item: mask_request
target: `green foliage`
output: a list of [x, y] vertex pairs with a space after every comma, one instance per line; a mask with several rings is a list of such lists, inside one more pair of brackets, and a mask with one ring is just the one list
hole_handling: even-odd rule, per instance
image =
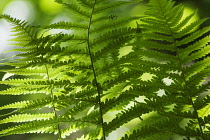
[[[210, 82], [203, 80], [210, 74], [209, 56], [210, 50], [209, 46], [210, 38], [204, 34], [209, 33], [210, 27], [191, 32], [208, 19], [202, 19], [185, 26], [195, 13], [190, 15], [181, 21], [184, 9], [182, 5], [177, 5], [171, 0], [150, 0], [144, 17], [119, 17], [115, 19], [111, 16], [106, 14], [106, 10], [112, 10], [120, 6], [135, 3], [123, 1], [107, 2], [107, 0], [76, 0], [66, 3], [61, 0], [55, 1], [63, 5], [81, 19], [82, 23], [70, 22], [60, 22], [49, 25], [45, 25], [38, 27], [28, 25], [27, 22], [18, 20], [7, 15], [1, 15], [0, 18], [6, 19], [13, 27], [13, 31], [16, 32], [15, 45], [20, 47], [12, 51], [20, 51], [12, 60], [2, 63], [13, 67], [0, 70], [22, 76], [24, 78], [11, 78], [0, 82], [11, 87], [0, 92], [1, 95], [18, 95], [25, 96], [34, 95], [36, 98], [12, 103], [2, 106], [0, 110], [14, 109], [14, 111], [1, 115], [0, 124], [11, 123], [10, 127], [0, 131], [0, 137], [16, 134], [35, 133], [53, 133], [57, 135], [59, 140], [64, 139], [75, 132], [84, 131], [76, 140], [105, 140], [115, 131], [130, 124], [133, 120], [137, 120], [138, 124], [119, 135], [119, 139], [126, 140], [151, 140], [156, 139], [163, 140], [178, 136], [188, 140], [193, 138], [201, 140], [210, 140], [209, 128], [210, 114], [210, 97], [207, 92], [210, 86]], [[44, 36], [39, 36], [41, 29], [59, 29], [74, 30], [70, 35], [61, 33]], [[142, 24], [137, 24], [137, 28], [126, 27], [126, 23], [140, 19]], [[122, 50], [127, 47], [132, 49], [122, 56]], [[151, 79], [145, 79], [145, 75], [150, 75]]]

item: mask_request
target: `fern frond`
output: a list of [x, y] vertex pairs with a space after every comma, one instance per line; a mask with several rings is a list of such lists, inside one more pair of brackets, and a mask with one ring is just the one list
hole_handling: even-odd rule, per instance
[[93, 3], [91, 1], [85, 0], [78, 0], [76, 1], [80, 2], [81, 5], [89, 9], [92, 9], [93, 7]]
[[[121, 6], [139, 2], [140, 0], [131, 2], [125, 1], [91, 0], [74, 0], [66, 3], [62, 0], [56, 0], [56, 2], [63, 5], [76, 16], [82, 19], [82, 23], [77, 23], [73, 21], [63, 21], [48, 25], [38, 26], [29, 26], [27, 22], [18, 20], [6, 15], [0, 16], [12, 23], [16, 38], [14, 39], [21, 48], [11, 50], [21, 52], [13, 57], [16, 58], [1, 64], [11, 66], [0, 71], [16, 74], [19, 78], [10, 77], [0, 82], [9, 88], [0, 91], [0, 95], [16, 95], [27, 96], [25, 100], [4, 105], [0, 109], [8, 112], [0, 116], [5, 118], [0, 120], [1, 125], [7, 124], [11, 127], [0, 129], [0, 137], [16, 134], [35, 133], [50, 133], [57, 134], [59, 140], [67, 138], [75, 132], [79, 132], [78, 140], [105, 140], [122, 128], [128, 129], [117, 137], [123, 140], [138, 140], [169, 139], [176, 137], [183, 139], [198, 139], [209, 140], [209, 108], [210, 100], [208, 91], [210, 83], [205, 80], [209, 75], [210, 71], [209, 63], [209, 36], [203, 37], [210, 32], [210, 27], [198, 28], [207, 18], [190, 23], [190, 19], [198, 12], [196, 11], [183, 19], [184, 8], [182, 4], [177, 5], [171, 0], [150, 0], [145, 16], [137, 17], [119, 17], [113, 20], [106, 12], [117, 8]], [[43, 29], [57, 29], [74, 30], [68, 34], [59, 33], [45, 36], [37, 36], [38, 30]], [[126, 27], [127, 23], [141, 19], [136, 28]], [[35, 99], [27, 99], [32, 93]], [[131, 128], [133, 122], [137, 123]]]
[[[97, 38], [93, 41], [94, 42], [89, 45], [93, 46], [97, 44], [98, 45], [100, 45], [102, 43], [107, 43], [112, 42], [123, 36], [125, 36], [129, 35], [135, 32], [135, 29], [127, 28], [122, 28], [124, 29], [114, 30], [110, 31], [112, 32], [108, 32]], [[126, 38], [128, 37], [124, 37]]]
[[26, 106], [29, 101], [19, 101], [21, 102], [16, 102], [5, 105], [0, 107], [0, 110], [9, 109], [17, 108], [21, 108], [25, 106]]
[[134, 3], [137, 3], [135, 2], [122, 1], [118, 1], [116, 2], [112, 2], [112, 3], [101, 6], [101, 5], [94, 8], [93, 15], [98, 14], [104, 12], [108, 10], [111, 10], [116, 8], [120, 6], [126, 5]]
[[52, 107], [52, 101], [50, 97], [46, 97], [46, 98], [34, 100], [30, 100], [26, 102], [26, 105], [25, 103], [23, 107], [22, 105], [22, 107], [18, 109], [18, 112], [23, 112], [29, 110], [39, 109], [45, 107]]
[[[144, 62], [140, 62], [147, 67], [151, 67], [158, 70], [146, 70], [155, 76], [151, 82], [164, 90], [163, 95], [145, 96], [149, 98], [144, 101], [161, 116], [170, 118], [171, 123], [175, 123], [178, 127], [182, 120], [189, 119], [195, 122], [184, 130], [181, 128], [173, 128], [165, 126], [162, 126], [166, 131], [172, 134], [177, 134], [188, 138], [194, 137], [200, 139], [205, 139], [205, 134], [204, 129], [206, 124], [202, 124], [203, 120], [199, 118], [199, 109], [204, 108], [208, 103], [207, 102], [199, 101], [198, 97], [201, 92], [207, 90], [209, 84], [207, 84], [198, 88], [202, 81], [209, 73], [209, 66], [207, 62], [209, 59], [207, 56], [209, 52], [208, 49], [209, 37], [203, 37], [204, 34], [209, 32], [208, 27], [196, 31], [189, 35], [187, 35], [208, 19], [202, 19], [185, 26], [195, 14], [196, 12], [190, 15], [181, 21], [181, 16], [177, 15], [183, 13], [183, 9], [181, 5], [175, 6], [171, 0], [151, 0], [149, 4], [148, 3], [149, 8], [146, 13], [146, 16], [141, 19], [143, 23], [138, 25], [142, 28], [142, 33], [138, 33], [135, 45], [140, 46], [135, 48]], [[129, 136], [129, 139], [136, 137], [145, 130], [137, 130]], [[169, 77], [173, 82], [167, 85], [162, 80]], [[179, 21], [173, 21], [177, 18], [172, 18], [173, 13], [171, 12], [177, 9], [176, 16]], [[167, 106], [171, 106], [175, 105], [172, 109], [174, 111], [168, 111]], [[199, 59], [202, 58], [203, 60], [199, 62], [190, 63]], [[129, 67], [132, 69], [139, 69], [137, 68]], [[161, 128], [161, 123], [157, 126]], [[157, 134], [162, 134], [162, 132], [157, 132]], [[192, 42], [192, 46], [188, 44]], [[181, 47], [186, 46], [185, 49]], [[178, 98], [179, 96], [184, 99]]]
[[[146, 105], [142, 104], [137, 104], [139, 105], [134, 105], [136, 106], [129, 108], [131, 109], [126, 110], [121, 113], [117, 114], [117, 117], [107, 124], [105, 125], [105, 129], [107, 133], [107, 135], [113, 131], [114, 130], [118, 128], [123, 124], [128, 123], [126, 122], [130, 121], [135, 118], [141, 117], [141, 115], [149, 112], [150, 110]], [[140, 110], [140, 112], [136, 112], [136, 110]], [[120, 123], [119, 121], [120, 119]]]
[[8, 22], [12, 24], [13, 28], [12, 28], [14, 33], [15, 32], [17, 33], [13, 35], [18, 37], [14, 38], [16, 39], [12, 39], [12, 41], [16, 41], [20, 43], [18, 43], [13, 44], [21, 47], [22, 47], [26, 46], [31, 40], [36, 39], [38, 32], [38, 26], [36, 27], [37, 26], [32, 26], [28, 25], [28, 23], [24, 21], [19, 20], [15, 18], [13, 18], [8, 15], [1, 15], [1, 18], [3, 18], [8, 21]]
[[68, 29], [81, 30], [87, 30], [88, 29], [88, 25], [82, 24], [71, 22], [66, 22], [62, 21], [60, 22], [54, 23], [50, 25], [46, 25], [42, 27], [45, 29], [67, 29], [70, 30]]
[[82, 17], [86, 19], [90, 18], [90, 17], [91, 13], [90, 15], [89, 11], [83, 9], [83, 10], [77, 5], [73, 3], [65, 3], [61, 1], [57, 1], [57, 3], [64, 5], [67, 9]]
[[[14, 69], [12, 70], [5, 70], [6, 71], [10, 73], [13, 73], [17, 75], [45, 75], [46, 71], [45, 73], [45, 70], [41, 69]], [[1, 71], [5, 71], [3, 70], [1, 70]]]
[[[112, 29], [117, 27], [120, 26], [124, 25], [134, 20], [136, 20], [140, 18], [138, 17], [125, 17], [127, 18], [123, 18], [116, 20], [118, 21], [114, 21], [110, 23], [104, 24], [95, 28], [90, 30], [90, 32], [91, 34], [104, 31], [108, 29]], [[96, 25], [96, 22], [95, 23]]]
[[56, 118], [54, 118], [47, 120], [35, 121], [26, 123], [12, 127], [8, 128], [4, 130], [0, 131], [1, 136], [5, 136], [15, 134], [32, 133], [56, 133], [55, 129], [52, 127], [55, 127], [58, 122], [52, 121], [57, 119]]
[[25, 94], [23, 95], [27, 94], [31, 94], [42, 93], [46, 94], [44, 90], [43, 92], [41, 91], [38, 92], [37, 89], [33, 90], [28, 90], [21, 88], [17, 88], [13, 87], [15, 88], [11, 88], [4, 90], [0, 91], [0, 94], [3, 95], [21, 95]]
[[8, 118], [4, 119], [0, 121], [0, 124], [14, 122], [16, 123], [25, 122], [37, 120], [44, 120], [49, 119], [54, 117], [54, 114], [52, 113], [45, 113], [41, 114], [23, 114], [13, 115]]
[[197, 111], [198, 109], [199, 115], [202, 117], [200, 118], [204, 118], [204, 117], [209, 115], [210, 114], [209, 109], [210, 111], [210, 106], [209, 101], [210, 103], [209, 99], [210, 101], [210, 97], [208, 96], [206, 97], [202, 100], [201, 101], [197, 101], [197, 103], [195, 104]]

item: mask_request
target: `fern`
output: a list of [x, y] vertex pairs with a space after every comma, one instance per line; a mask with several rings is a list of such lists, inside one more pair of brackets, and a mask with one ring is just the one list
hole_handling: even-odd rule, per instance
[[[12, 78], [0, 82], [0, 84], [10, 85], [8, 89], [0, 91], [0, 95], [16, 95], [27, 96], [25, 100], [15, 102], [2, 106], [0, 110], [14, 110], [1, 115], [0, 125], [12, 122], [11, 126], [0, 131], [0, 137], [16, 134], [37, 133], [52, 133], [58, 136], [59, 140], [67, 138], [75, 132], [87, 129], [77, 140], [87, 140], [107, 139], [123, 127], [129, 128], [122, 135], [117, 135], [120, 140], [138, 140], [169, 139], [178, 137], [189, 140], [194, 138], [204, 140], [210, 139], [209, 128], [210, 115], [209, 117], [210, 99], [209, 94], [204, 92], [209, 90], [210, 82], [202, 82], [210, 73], [209, 60], [209, 36], [205, 36], [209, 31], [209, 27], [193, 31], [208, 19], [201, 19], [186, 26], [195, 13], [183, 19], [183, 4], [176, 5], [173, 0], [150, 0], [144, 17], [120, 17], [113, 20], [105, 13], [120, 6], [135, 3], [140, 1], [131, 2], [121, 1], [109, 2], [105, 0], [75, 0], [68, 3], [59, 0], [55, 1], [63, 5], [81, 19], [82, 23], [70, 22], [60, 22], [48, 25], [38, 26], [32, 26], [23, 21], [13, 18], [8, 15], [1, 15], [0, 17], [12, 24], [16, 37], [13, 41], [18, 48], [10, 51], [19, 51], [20, 53], [14, 56], [14, 59], [2, 64], [12, 66], [8, 69], [4, 69], [0, 71], [22, 75], [22, 78]], [[65, 34], [61, 33], [44, 36], [39, 36], [41, 29], [58, 29], [73, 30], [73, 34]], [[141, 19], [141, 23], [137, 23], [137, 28], [126, 27], [126, 23]], [[122, 55], [122, 48], [131, 47], [127, 54]], [[30, 95], [35, 95], [35, 99], [26, 99]], [[146, 75], [150, 75], [151, 79], [144, 79]], [[137, 124], [129, 129], [132, 122]]]

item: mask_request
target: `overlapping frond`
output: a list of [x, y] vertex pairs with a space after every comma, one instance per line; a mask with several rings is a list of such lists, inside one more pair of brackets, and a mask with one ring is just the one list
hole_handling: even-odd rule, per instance
[[[159, 128], [172, 134], [170, 135], [176, 134], [184, 137], [187, 139], [193, 138], [202, 139], [207, 139], [208, 135], [205, 130], [209, 124], [203, 123], [203, 119], [199, 110], [203, 108], [208, 108], [209, 100], [208, 102], [209, 94], [201, 95], [209, 88], [209, 84], [201, 82], [209, 75], [209, 64], [207, 63], [210, 59], [206, 56], [209, 54], [209, 36], [204, 37], [204, 34], [209, 33], [208, 27], [194, 31], [199, 26], [208, 19], [203, 19], [190, 23], [190, 19], [194, 16], [196, 12], [183, 19], [181, 18], [183, 14], [183, 6], [180, 4], [175, 7], [175, 3], [170, 0], [151, 0], [148, 5], [149, 7], [146, 13], [146, 16], [141, 19], [142, 23], [138, 26], [143, 29], [137, 35], [135, 50], [139, 53], [139, 57], [142, 58], [138, 65], [136, 62], [137, 68], [134, 64], [128, 64], [128, 68], [138, 70], [143, 65], [152, 69], [146, 71], [155, 76], [148, 84], [152, 84], [162, 90], [162, 94], [158, 89], [154, 95], [144, 95], [147, 97], [146, 104], [163, 117], [167, 117], [170, 122], [166, 127], [158, 123], [157, 127], [147, 125], [147, 128], [141, 129], [136, 131], [126, 138], [131, 139], [135, 137], [144, 137], [147, 139], [152, 139], [152, 134], [145, 136], [140, 134], [148, 129], [148, 133]], [[189, 119], [190, 123], [185, 124], [186, 129], [182, 130], [181, 125], [184, 125], [183, 121]], [[164, 136], [163, 132], [162, 131], [154, 133], [155, 135]], [[174, 123], [173, 127], [168, 125]], [[201, 100], [201, 96], [205, 96]], [[177, 128], [174, 126], [181, 126]], [[199, 59], [203, 59], [198, 62]], [[166, 122], [162, 124], [165, 125]]]
[[1, 15], [1, 18], [3, 18], [9, 22], [10, 24], [11, 22], [11, 24], [13, 28], [12, 27], [12, 32], [16, 32], [16, 34], [12, 35], [17, 37], [11, 40], [12, 41], [16, 41], [16, 43], [14, 45], [22, 47], [27, 46], [30, 41], [36, 39], [39, 29], [38, 26], [32, 26], [28, 25], [28, 23], [24, 21], [18, 20], [20, 19], [12, 18], [11, 16], [7, 15]]
[[[5, 84], [11, 87], [0, 92], [1, 95], [26, 95], [32, 94], [40, 97], [34, 100], [29, 100], [11, 103], [0, 108], [1, 110], [12, 109], [17, 109], [4, 115], [9, 117], [2, 120], [2, 123], [17, 122], [22, 122], [22, 124], [5, 129], [1, 131], [1, 136], [5, 136], [13, 134], [36, 133], [58, 133], [59, 138], [65, 137], [86, 127], [90, 129], [88, 133], [81, 135], [81, 138], [96, 139], [103, 139], [111, 133], [111, 129], [106, 132], [103, 115], [107, 113], [110, 109], [123, 110], [117, 103], [126, 106], [131, 102], [119, 94], [131, 84], [126, 80], [139, 77], [142, 73], [130, 71], [124, 71], [120, 65], [127, 61], [120, 61], [118, 69], [114, 65], [108, 65], [119, 59], [120, 53], [120, 49], [133, 39], [132, 35], [137, 31], [134, 29], [125, 27], [124, 25], [132, 21], [139, 19], [139, 17], [118, 18], [116, 21], [110, 22], [110, 16], [106, 16], [105, 12], [114, 9], [123, 5], [127, 5], [135, 2], [120, 1], [116, 2], [99, 1], [77, 0], [67, 3], [61, 0], [55, 1], [63, 5], [84, 21], [82, 24], [71, 21], [67, 22], [59, 22], [49, 25], [39, 26], [43, 29], [57, 29], [74, 30], [73, 34], [64, 34], [62, 33], [44, 36], [37, 36], [38, 27], [33, 27], [24, 22], [6, 16], [1, 18], [9, 18], [9, 22], [15, 22], [16, 36], [26, 34], [28, 39], [23, 48], [17, 48], [12, 51], [22, 52], [15, 56], [21, 57], [2, 64], [13, 66], [12, 68], [1, 70], [2, 71], [24, 76], [24, 78], [3, 80], [0, 84]], [[47, 108], [53, 113], [42, 114], [34, 112], [33, 114], [26, 114], [27, 111], [34, 111]], [[21, 42], [25, 39], [19, 37], [14, 41]], [[67, 128], [60, 128], [64, 123]], [[107, 104], [108, 100], [113, 102], [113, 104]], [[105, 73], [102, 71], [108, 66]], [[136, 96], [130, 95], [133, 100]], [[121, 92], [115, 94], [118, 90]]]

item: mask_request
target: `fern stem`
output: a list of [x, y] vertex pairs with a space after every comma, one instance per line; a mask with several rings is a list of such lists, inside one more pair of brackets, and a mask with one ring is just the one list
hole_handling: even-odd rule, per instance
[[[58, 122], [58, 115], [55, 108], [54, 104], [52, 104], [53, 108], [53, 112], [56, 119]], [[59, 124], [57, 124], [57, 127], [59, 140], [62, 140], [60, 128]], [[46, 71], [48, 81], [50, 81], [49, 72], [48, 67], [45, 65], [44, 64]], [[51, 98], [53, 102], [54, 98], [53, 92], [52, 89], [53, 91], [52, 84], [50, 84], [51, 87], [50, 92]]]
[[101, 123], [103, 135], [103, 140], [106, 140], [105, 133], [103, 117], [102, 107], [101, 103], [101, 99], [102, 89], [98, 82], [96, 73], [94, 64], [93, 59], [93, 57], [91, 53], [90, 42], [90, 31], [92, 19], [92, 17], [96, 3], [96, 0], [94, 0], [94, 3], [90, 17], [88, 28], [87, 46], [88, 51], [91, 63], [92, 70], [94, 78], [94, 80], [93, 85], [95, 82], [96, 90], [97, 88], [98, 98], [99, 107]]

